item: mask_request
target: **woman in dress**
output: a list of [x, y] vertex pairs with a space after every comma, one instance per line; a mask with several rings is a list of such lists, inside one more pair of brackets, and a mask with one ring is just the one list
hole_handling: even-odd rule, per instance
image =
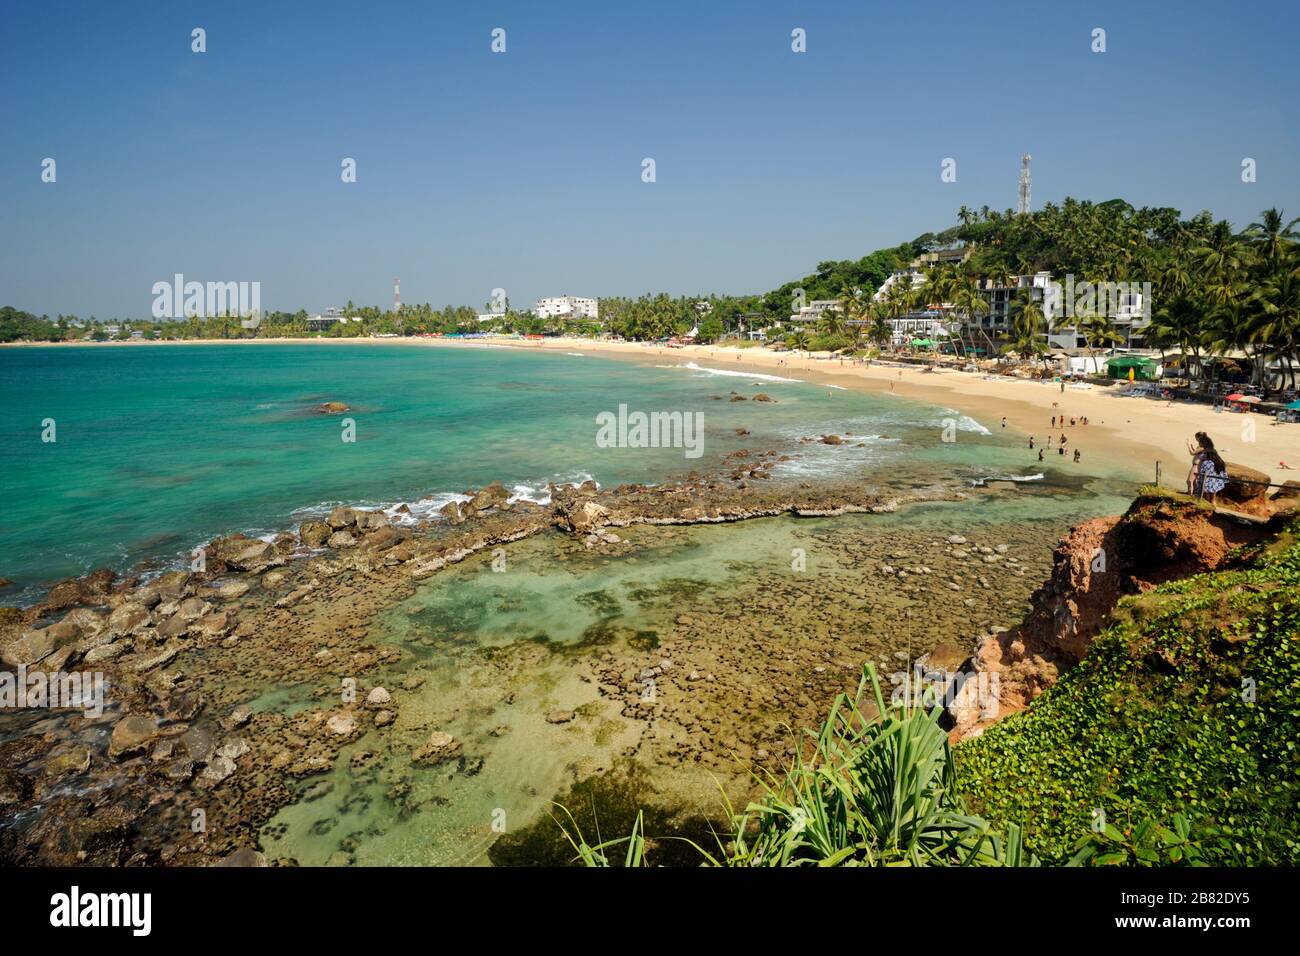
[[1189, 480], [1192, 484], [1188, 491], [1214, 503], [1218, 494], [1226, 486], [1227, 478], [1226, 464], [1215, 448], [1212, 440], [1204, 431], [1195, 434], [1197, 445], [1193, 448], [1189, 446], [1193, 453], [1193, 468]]

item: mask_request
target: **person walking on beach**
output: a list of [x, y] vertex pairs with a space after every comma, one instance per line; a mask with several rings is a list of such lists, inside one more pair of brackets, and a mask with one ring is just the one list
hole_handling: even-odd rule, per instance
[[1004, 430], [1007, 424], [1007, 419], [1004, 415], [1001, 419], [1001, 426]]
[[1044, 456], [1045, 448], [1040, 448], [1038, 451], [1038, 461], [1041, 462], [1044, 460]]
[[1030, 435], [1028, 445], [1030, 450], [1033, 450], [1035, 441], [1034, 437]]
[[1057, 416], [1053, 415], [1051, 421], [1051, 427], [1054, 429], [1056, 425], [1056, 417]]
[[1076, 448], [1073, 453], [1073, 459], [1074, 463], [1079, 463], [1081, 455], [1080, 449]]

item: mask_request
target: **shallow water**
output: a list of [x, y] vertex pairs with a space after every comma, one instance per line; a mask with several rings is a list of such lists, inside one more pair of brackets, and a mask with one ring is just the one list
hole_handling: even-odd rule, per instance
[[[725, 526], [619, 529], [627, 543], [608, 555], [552, 535], [508, 547], [504, 569], [494, 572], [491, 554], [470, 560], [431, 579], [372, 623], [372, 634], [409, 652], [402, 665], [375, 679], [392, 692], [399, 717], [393, 729], [372, 732], [345, 751], [330, 774], [304, 780], [300, 790], [312, 796], [282, 810], [262, 833], [266, 852], [315, 865], [484, 863], [498, 839], [509, 860], [567, 859], [553, 800], [582, 803], [572, 788], [635, 767], [637, 784], [600, 791], [608, 804], [582, 825], [619, 833], [633, 804], [718, 817], [720, 781], [743, 803], [746, 777], [763, 744], [784, 757], [781, 726], [813, 726], [838, 690], [850, 690], [868, 660], [886, 676], [927, 651], [972, 645], [981, 625], [1013, 623], [1049, 566], [1051, 541], [1073, 520], [1118, 509], [1125, 500], [1102, 485], [1085, 489], [1005, 488], [963, 502], [913, 506], [893, 514], [822, 519], [772, 518]], [[876, 559], [928, 562], [944, 577], [943, 539], [957, 530], [973, 541], [1006, 543], [1024, 563], [986, 590], [931, 590], [909, 595], [875, 571]], [[671, 677], [658, 678], [653, 726], [622, 715], [623, 703], [646, 695], [637, 671], [664, 658], [675, 662]], [[436, 728], [462, 741], [464, 761], [427, 769], [411, 765], [411, 754]], [[630, 694], [601, 694], [602, 672], [612, 669], [633, 680]], [[545, 716], [561, 709], [577, 713], [569, 723], [548, 723]], [[408, 691], [401, 684], [414, 675], [424, 682]], [[696, 683], [681, 679], [692, 669], [703, 676]], [[820, 666], [812, 682], [798, 675]], [[354, 766], [355, 754], [375, 754]], [[978, 608], [962, 602], [977, 593]], [[803, 571], [792, 568], [802, 551]]]

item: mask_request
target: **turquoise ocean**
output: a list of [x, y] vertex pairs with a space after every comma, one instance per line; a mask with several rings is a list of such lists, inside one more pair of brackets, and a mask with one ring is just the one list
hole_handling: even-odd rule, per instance
[[[54, 581], [106, 566], [119, 570], [164, 568], [214, 536], [234, 532], [269, 535], [340, 503], [389, 508], [408, 502], [416, 518], [471, 488], [499, 479], [517, 495], [545, 502], [547, 482], [657, 482], [717, 466], [736, 449], [778, 450], [793, 456], [773, 473], [775, 481], [872, 476], [891, 487], [943, 477], [1055, 480], [1025, 449], [1022, 437], [937, 406], [800, 382], [797, 376], [760, 375], [666, 355], [659, 366], [555, 352], [540, 353], [508, 348], [422, 348], [388, 344], [276, 344], [241, 346], [38, 347], [0, 350], [0, 463], [5, 507], [0, 515], [0, 577], [13, 581], [3, 592], [4, 603], [28, 602]], [[631, 410], [701, 412], [704, 424], [703, 456], [688, 459], [682, 449], [599, 448], [597, 416], [622, 404]], [[798, 441], [830, 432], [852, 433], [854, 441], [838, 448]], [[345, 415], [321, 415], [316, 406], [331, 400], [348, 404]], [[775, 402], [729, 401], [732, 391], [748, 396], [765, 391]], [[957, 442], [939, 441], [945, 421], [955, 423]]]

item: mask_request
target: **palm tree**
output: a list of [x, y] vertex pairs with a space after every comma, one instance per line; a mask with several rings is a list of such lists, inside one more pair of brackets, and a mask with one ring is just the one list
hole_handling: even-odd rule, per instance
[[1121, 339], [1118, 331], [1110, 317], [1100, 313], [1090, 313], [1080, 317], [1076, 327], [1085, 340], [1089, 353], [1093, 370], [1098, 369], [1095, 359], [1097, 345], [1113, 344]]
[[1015, 304], [1013, 319], [1013, 344], [1017, 352], [1026, 357], [1040, 355], [1046, 352], [1046, 344], [1040, 340], [1040, 336], [1045, 334], [1046, 320], [1040, 304], [1033, 298], [1031, 289], [1024, 289]]
[[1300, 221], [1300, 216], [1284, 224], [1282, 211], [1274, 207], [1263, 211], [1259, 222], [1252, 223], [1243, 231], [1243, 235], [1251, 245], [1261, 251], [1263, 260], [1271, 267], [1276, 267], [1282, 260], [1286, 251], [1300, 238], [1294, 228]]

